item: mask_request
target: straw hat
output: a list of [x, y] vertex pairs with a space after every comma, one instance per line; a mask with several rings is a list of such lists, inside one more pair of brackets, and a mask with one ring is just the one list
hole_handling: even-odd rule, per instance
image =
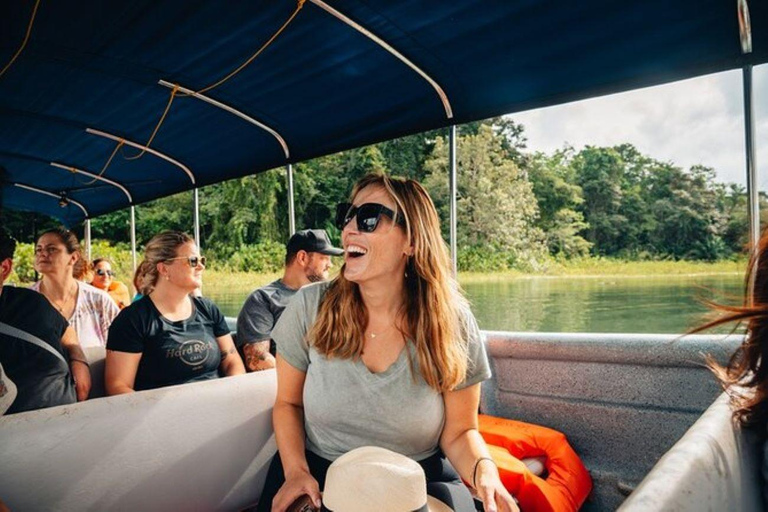
[[324, 507], [333, 512], [453, 512], [451, 508], [426, 493], [426, 478], [422, 467], [415, 461], [407, 457], [383, 448], [369, 446], [355, 449], [343, 455], [333, 462], [327, 471], [323, 500]]

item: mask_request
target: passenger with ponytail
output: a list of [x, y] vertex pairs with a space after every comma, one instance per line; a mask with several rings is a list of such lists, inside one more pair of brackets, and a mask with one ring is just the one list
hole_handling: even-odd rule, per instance
[[217, 378], [219, 374], [227, 376], [246, 373], [236, 349], [224, 316], [210, 299], [190, 295], [202, 285], [202, 275], [205, 268], [205, 257], [201, 256], [197, 244], [187, 234], [175, 231], [167, 231], [154, 236], [146, 245], [144, 261], [139, 265], [134, 282], [142, 297], [121, 311], [110, 330], [105, 367], [105, 386], [108, 394], [112, 395]]
[[271, 464], [258, 511], [284, 512], [296, 499], [307, 494], [317, 508], [330, 462], [360, 446], [378, 446], [409, 457], [421, 465], [426, 475], [427, 493], [455, 511], [474, 510], [473, 500], [461, 479], [473, 485], [487, 512], [519, 510], [501, 483], [498, 472], [477, 429], [480, 383], [491, 375], [479, 328], [456, 282], [446, 245], [442, 239], [437, 211], [425, 189], [415, 181], [374, 174], [361, 178], [352, 191], [350, 202], [338, 205], [336, 221], [345, 251], [344, 265], [335, 280], [303, 286], [289, 304], [271, 334], [277, 348], [276, 364], [278, 387], [273, 416], [278, 452]]

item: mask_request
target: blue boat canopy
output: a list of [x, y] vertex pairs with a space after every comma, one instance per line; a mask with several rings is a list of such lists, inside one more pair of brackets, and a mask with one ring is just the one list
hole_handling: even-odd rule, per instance
[[[336, 0], [223, 2], [208, 0], [99, 0], [53, 1], [17, 0], [0, 3], [0, 69], [12, 60], [24, 41], [32, 14], [36, 10], [26, 46], [0, 78], [0, 165], [7, 177], [2, 191], [6, 208], [42, 212], [69, 224], [164, 196], [343, 150], [440, 127], [767, 62], [768, 58], [768, 1], [751, 1], [751, 53], [742, 53], [737, 0], [584, 0], [580, 1], [502, 0]], [[263, 51], [230, 79], [206, 91], [264, 47]], [[173, 95], [173, 101], [148, 150], [139, 158]], [[269, 46], [264, 44], [288, 21]]]

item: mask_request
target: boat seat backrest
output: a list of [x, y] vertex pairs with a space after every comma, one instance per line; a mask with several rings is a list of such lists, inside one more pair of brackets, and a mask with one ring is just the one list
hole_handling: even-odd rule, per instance
[[743, 430], [733, 424], [727, 395], [723, 394], [696, 422], [676, 444], [664, 455], [619, 509], [620, 512], [634, 512], [678, 510], [700, 511], [705, 510], [756, 512], [763, 512], [762, 491], [763, 486], [760, 474], [762, 455], [761, 436], [750, 430]]
[[276, 450], [272, 425], [272, 414], [276, 393], [275, 370], [266, 371], [85, 401], [79, 403], [2, 416], [0, 422], [0, 498], [14, 511], [36, 510], [77, 511], [131, 510], [150, 512], [241, 510], [254, 505], [260, 496], [269, 463]]
[[611, 334], [581, 333], [532, 333], [486, 332], [486, 345], [491, 361], [493, 377], [482, 385], [481, 413], [545, 426], [563, 432], [590, 472], [595, 486], [582, 511], [616, 510], [665, 452], [670, 449], [720, 394], [720, 388], [705, 363], [705, 353], [721, 362], [725, 361], [744, 337]]
[[90, 399], [103, 397], [106, 396], [104, 376], [106, 349], [100, 346], [88, 347], [83, 349], [90, 366], [91, 380], [91, 391], [89, 395]]

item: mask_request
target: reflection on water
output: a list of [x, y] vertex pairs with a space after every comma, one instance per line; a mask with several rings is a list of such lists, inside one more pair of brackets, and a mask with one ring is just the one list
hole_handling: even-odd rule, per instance
[[[504, 277], [491, 281], [462, 283], [481, 328], [489, 330], [555, 332], [680, 333], [701, 322], [706, 309], [696, 299], [709, 298], [720, 300], [740, 295], [742, 288], [742, 275], [710, 275], [702, 276], [605, 277], [596, 278], [542, 277], [519, 279]], [[206, 294], [213, 299], [227, 316], [236, 316], [251, 289], [235, 290], [218, 290], [206, 283]]]

